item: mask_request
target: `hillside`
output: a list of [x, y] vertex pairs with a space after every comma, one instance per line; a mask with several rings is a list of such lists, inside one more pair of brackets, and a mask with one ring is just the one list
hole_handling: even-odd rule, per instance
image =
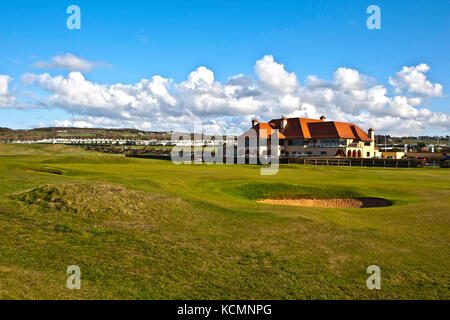
[[105, 138], [114, 139], [140, 139], [144, 140], [149, 139], [170, 139], [171, 133], [167, 132], [155, 132], [132, 129], [113, 129], [91, 128], [77, 128], [55, 127], [50, 127], [46, 128], [39, 128], [27, 130], [14, 130], [6, 128], [0, 128], [0, 141], [17, 140], [37, 140], [55, 138], [78, 138], [107, 139]]

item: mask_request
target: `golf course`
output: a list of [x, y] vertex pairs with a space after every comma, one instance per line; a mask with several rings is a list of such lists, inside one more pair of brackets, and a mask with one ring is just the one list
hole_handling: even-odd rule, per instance
[[[262, 176], [258, 165], [174, 164], [170, 161], [128, 158], [122, 155], [102, 154], [72, 146], [0, 144], [0, 299], [450, 299], [450, 170], [438, 168], [411, 168], [335, 167], [294, 164], [281, 165], [276, 176]], [[263, 199], [345, 199], [376, 198], [385, 199], [390, 206], [367, 208], [334, 208], [266, 203]], [[81, 290], [69, 290], [66, 285], [67, 268], [72, 265], [80, 266], [81, 274]], [[367, 268], [373, 264], [381, 268], [381, 289], [369, 290], [366, 284], [368, 277]]]

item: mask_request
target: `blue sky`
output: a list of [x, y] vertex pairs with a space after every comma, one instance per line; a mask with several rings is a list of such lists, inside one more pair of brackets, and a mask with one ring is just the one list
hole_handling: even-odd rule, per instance
[[[107, 86], [119, 83], [132, 85], [157, 75], [170, 80], [172, 86], [187, 80], [191, 73], [202, 65], [213, 72], [215, 81], [225, 86], [229, 78], [240, 74], [253, 78], [252, 86], [259, 88], [268, 103], [289, 114], [293, 109], [292, 104], [284, 105], [280, 96], [288, 94], [296, 97], [296, 93], [276, 90], [255, 75], [255, 63], [268, 54], [289, 73], [295, 73], [300, 87], [305, 87], [307, 76], [314, 75], [333, 86], [334, 72], [342, 67], [354, 70], [370, 78], [369, 82], [384, 86], [387, 91], [386, 96], [394, 99], [396, 88], [389, 84], [389, 78], [404, 68], [426, 64], [430, 71], [423, 72], [431, 83], [444, 86], [440, 97], [423, 96], [423, 92], [405, 90], [401, 95], [410, 98], [422, 97], [419, 104], [409, 103], [414, 109], [427, 108], [438, 121], [423, 120], [427, 112], [412, 117], [389, 114], [390, 126], [382, 126], [386, 114], [370, 107], [361, 107], [348, 116], [346, 108], [335, 103], [330, 115], [337, 120], [352, 120], [362, 125], [368, 125], [372, 116], [380, 131], [395, 132], [395, 117], [400, 121], [407, 120], [411, 123], [401, 128], [406, 136], [410, 133], [447, 134], [449, 106], [448, 89], [450, 85], [449, 75], [450, 1], [186, 1], [18, 1], [10, 1], [0, 12], [0, 73], [14, 79], [9, 84], [9, 94], [16, 95], [15, 104], [0, 108], [0, 126], [14, 128], [28, 128], [40, 125], [55, 125], [57, 121], [73, 124], [77, 118], [80, 123], [98, 126], [134, 126], [146, 129], [168, 128], [171, 124], [158, 125], [171, 114], [166, 108], [167, 101], [145, 109], [145, 101], [135, 101], [139, 106], [127, 108], [133, 114], [125, 116], [122, 125], [120, 115], [108, 109], [125, 107], [109, 100], [110, 105], [92, 106], [66, 100], [45, 100], [64, 91], [49, 90], [49, 84], [25, 83], [21, 80], [24, 74], [31, 73], [37, 75], [48, 72], [52, 78], [59, 76], [67, 77], [72, 70], [35, 67], [38, 62], [51, 62], [53, 57], [69, 54], [101, 65], [88, 72], [82, 72], [86, 81]], [[232, 125], [239, 129], [251, 116], [271, 116], [277, 111], [259, 101], [261, 108], [234, 109], [240, 100], [234, 96], [229, 108], [237, 114], [195, 106], [181, 118], [181, 112], [173, 111], [173, 127], [190, 117], [203, 120], [211, 125]], [[66, 8], [74, 3], [81, 8], [81, 30], [69, 30], [66, 26]], [[373, 3], [381, 8], [381, 30], [369, 30], [366, 25], [366, 8]], [[298, 108], [307, 113], [310, 105], [323, 112], [327, 110], [327, 105], [316, 105], [320, 92], [314, 92], [315, 100], [310, 100], [298, 92]], [[169, 94], [175, 97], [178, 108], [190, 108], [189, 99], [181, 96], [187, 91], [169, 88]], [[218, 109], [228, 108], [227, 102], [220, 102]], [[159, 115], [141, 115], [144, 109]]]

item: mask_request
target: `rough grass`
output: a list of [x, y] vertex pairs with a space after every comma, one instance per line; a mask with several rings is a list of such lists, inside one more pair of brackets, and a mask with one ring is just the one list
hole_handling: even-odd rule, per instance
[[129, 163], [131, 160], [122, 155], [109, 155], [97, 154], [93, 155], [75, 156], [60, 156], [55, 158], [49, 159], [42, 161], [42, 163], [51, 164], [77, 163], [98, 164], [102, 164], [125, 163]]
[[[98, 154], [62, 147], [58, 150], [44, 146], [0, 145], [0, 154], [15, 154], [15, 157], [0, 157], [0, 299], [15, 299], [252, 299], [449, 299], [450, 171], [436, 168], [410, 169], [379, 168], [317, 167], [305, 165], [282, 165], [276, 176], [260, 176], [259, 166], [233, 165], [175, 165], [166, 161], [139, 159], [120, 160], [103, 163]], [[255, 199], [273, 196], [290, 198], [305, 195], [318, 197], [357, 196], [386, 198], [394, 202], [392, 207], [359, 209], [298, 207], [256, 203]], [[75, 264], [81, 267], [82, 290], [69, 290], [65, 287], [67, 266]], [[379, 265], [382, 273], [382, 290], [366, 289], [367, 267], [373, 264]]]
[[37, 206], [39, 210], [50, 212], [56, 211], [62, 214], [67, 213], [71, 214], [92, 216], [93, 215], [137, 215], [151, 212], [154, 207], [165, 201], [172, 201], [175, 199], [167, 199], [159, 194], [130, 190], [118, 185], [103, 183], [68, 183], [57, 185], [47, 185], [35, 188], [12, 196], [20, 201], [31, 206]]
[[64, 153], [68, 154], [69, 153], [73, 155], [87, 153], [80, 147], [68, 146], [56, 144], [37, 144], [33, 145], [23, 144], [1, 144], [0, 151], [0, 155], [41, 155], [48, 154], [57, 155], [61, 155]]

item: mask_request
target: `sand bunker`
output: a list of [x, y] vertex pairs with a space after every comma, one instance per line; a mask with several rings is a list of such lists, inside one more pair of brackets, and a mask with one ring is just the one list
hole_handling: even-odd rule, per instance
[[389, 201], [381, 198], [360, 198], [356, 199], [348, 198], [342, 199], [266, 199], [258, 200], [257, 202], [269, 204], [290, 205], [295, 206], [312, 207], [335, 208], [361, 208], [382, 207], [386, 207], [391, 205]]

